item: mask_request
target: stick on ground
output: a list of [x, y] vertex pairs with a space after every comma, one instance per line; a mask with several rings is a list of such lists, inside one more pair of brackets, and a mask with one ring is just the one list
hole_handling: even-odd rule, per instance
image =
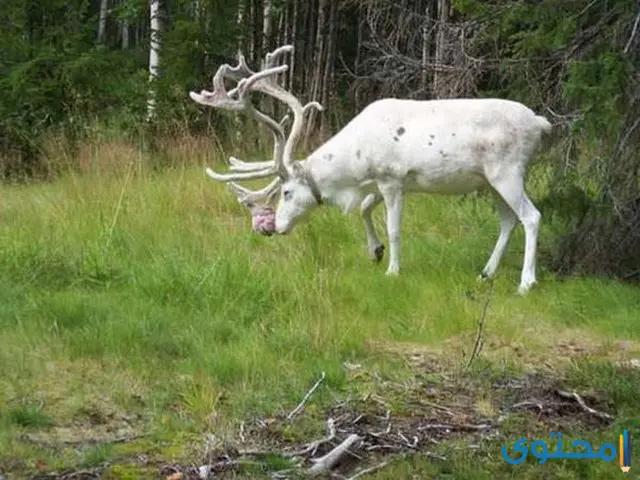
[[372, 467], [365, 469], [350, 477], [346, 480], [354, 480], [368, 474], [383, 468], [389, 464], [389, 462], [385, 461]]
[[349, 449], [361, 441], [361, 437], [356, 434], [351, 434], [339, 445], [324, 456], [313, 460], [314, 464], [309, 470], [309, 474], [314, 476], [331, 471], [343, 458], [347, 454]]
[[568, 392], [560, 390], [556, 390], [556, 394], [561, 397], [567, 399], [573, 400], [577, 402], [583, 410], [601, 419], [608, 420], [612, 419], [613, 417], [606, 413], [600, 412], [586, 405], [583, 399], [577, 393], [573, 392]]
[[474, 344], [473, 348], [468, 361], [464, 368], [464, 372], [465, 371], [469, 370], [474, 361], [479, 354], [482, 349], [482, 338], [487, 312], [490, 302], [492, 298], [494, 283], [492, 279], [489, 279], [490, 287], [487, 293], [486, 297], [480, 317], [477, 324], [476, 338]]
[[304, 407], [309, 398], [324, 380], [326, 377], [326, 373], [323, 371], [321, 377], [314, 385], [305, 395], [301, 402], [297, 405], [295, 409], [291, 411], [287, 417], [287, 420], [290, 420], [301, 411]]

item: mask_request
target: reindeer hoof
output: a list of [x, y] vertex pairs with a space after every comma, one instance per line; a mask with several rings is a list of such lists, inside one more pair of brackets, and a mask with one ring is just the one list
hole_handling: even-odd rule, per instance
[[483, 282], [489, 280], [491, 277], [484, 271], [482, 271], [478, 276], [477, 278], [478, 282]]
[[520, 296], [525, 296], [530, 291], [532, 287], [534, 287], [537, 283], [534, 279], [533, 281], [522, 283], [519, 287], [517, 291], [517, 295]]
[[385, 247], [383, 244], [380, 244], [375, 247], [373, 251], [373, 257], [372, 259], [374, 263], [378, 263], [383, 259]]

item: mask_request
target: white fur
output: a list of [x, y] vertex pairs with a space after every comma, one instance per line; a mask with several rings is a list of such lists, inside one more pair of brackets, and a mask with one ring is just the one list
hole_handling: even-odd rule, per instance
[[378, 260], [382, 257], [382, 247], [372, 223], [371, 214], [376, 205], [384, 201], [386, 208], [386, 221], [390, 247], [387, 275], [399, 274], [400, 267], [400, 232], [404, 195], [409, 193], [464, 194], [489, 185], [494, 191], [500, 216], [500, 235], [488, 262], [483, 270], [483, 278], [494, 275], [517, 220], [525, 226], [525, 252], [519, 292], [523, 295], [536, 281], [536, 247], [540, 214], [524, 191], [524, 176], [526, 167], [537, 149], [543, 132], [549, 132], [552, 124], [520, 103], [499, 99], [457, 99], [420, 101], [388, 98], [373, 102], [305, 160], [291, 163], [289, 179], [282, 186], [281, 195], [276, 212], [276, 233], [289, 233], [317, 204], [305, 178], [312, 176], [324, 201], [339, 207], [346, 213], [359, 206], [364, 220], [370, 255]]

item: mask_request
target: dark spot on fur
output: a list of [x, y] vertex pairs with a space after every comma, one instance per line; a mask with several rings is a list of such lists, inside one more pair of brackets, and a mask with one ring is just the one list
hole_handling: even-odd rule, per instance
[[439, 150], [439, 153], [444, 157], [448, 156], [446, 155], [448, 154], [445, 154], [443, 150]]
[[399, 138], [397, 136], [395, 136], [393, 137], [394, 141], [397, 141], [395, 142], [399, 141]]
[[393, 172], [393, 169], [389, 166], [388, 166], [384, 168], [383, 169], [381, 172], [382, 176], [385, 177], [392, 176]]
[[487, 152], [487, 148], [486, 144], [479, 143], [475, 145], [474, 146], [474, 150], [476, 155], [480, 156], [485, 154]]
[[397, 133], [398, 136], [400, 136], [404, 134], [406, 130], [405, 129], [405, 128], [401, 126], [401, 127], [398, 128], [396, 133]]
[[456, 133], [452, 133], [452, 136], [456, 136]]
[[357, 150], [356, 153], [357, 158], [360, 159], [361, 157], [361, 151], [359, 150]]
[[433, 139], [435, 139], [435, 135], [431, 134], [430, 133], [430, 138]]
[[330, 153], [325, 155], [325, 159], [328, 161], [331, 161], [333, 159], [334, 155]]
[[428, 145], [431, 146], [433, 145], [432, 142], [428, 142]]

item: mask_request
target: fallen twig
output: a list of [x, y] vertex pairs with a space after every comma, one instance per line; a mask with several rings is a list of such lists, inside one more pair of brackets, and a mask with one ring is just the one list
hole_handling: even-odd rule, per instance
[[366, 448], [366, 451], [384, 450], [397, 451], [401, 451], [405, 448], [404, 447], [400, 445], [383, 444], [379, 444], [377, 445], [373, 445]]
[[311, 389], [306, 393], [301, 402], [297, 405], [295, 409], [291, 411], [287, 417], [287, 420], [290, 420], [301, 411], [304, 407], [309, 398], [324, 380], [326, 377], [326, 373], [322, 372], [321, 378], [317, 381]]
[[335, 439], [336, 435], [335, 421], [331, 417], [327, 421], [327, 426], [328, 432], [327, 437], [323, 439], [317, 440], [308, 444], [304, 449], [293, 454], [295, 456], [302, 456], [310, 453], [313, 456], [316, 452], [319, 446], [330, 442]]
[[450, 416], [455, 416], [454, 412], [450, 409], [448, 408], [435, 403], [420, 399], [420, 400], [417, 401], [418, 404], [431, 407], [441, 411], [445, 413]]
[[220, 461], [212, 464], [207, 465], [203, 465], [197, 468], [198, 475], [201, 479], [205, 479], [209, 477], [211, 473], [223, 471], [227, 470], [231, 468], [235, 468], [243, 466], [261, 466], [262, 463], [250, 460], [239, 458], [241, 459], [232, 459]]
[[245, 443], [244, 428], [245, 423], [246, 422], [242, 421], [240, 427], [239, 436], [242, 443]]
[[483, 307], [480, 317], [477, 324], [476, 338], [474, 344], [471, 354], [464, 369], [465, 372], [470, 368], [475, 359], [482, 349], [482, 336], [484, 328], [487, 311], [492, 297], [494, 283], [492, 279], [489, 279], [490, 284]]
[[294, 452], [276, 452], [269, 450], [238, 450], [238, 455], [245, 457], [264, 457], [271, 456], [275, 455], [289, 458], [294, 457], [298, 454]]
[[568, 392], [560, 390], [556, 390], [555, 393], [559, 396], [563, 398], [573, 400], [577, 402], [583, 410], [601, 419], [609, 420], [613, 418], [612, 416], [606, 413], [600, 412], [586, 405], [583, 399], [577, 393], [573, 392]]
[[283, 480], [291, 478], [291, 474], [295, 473], [296, 469], [285, 469], [287, 470], [283, 470], [270, 473], [269, 476], [274, 479], [278, 480], [282, 479]]
[[313, 460], [314, 464], [308, 471], [312, 476], [314, 476], [331, 471], [343, 458], [349, 451], [350, 447], [357, 445], [362, 440], [360, 436], [356, 434], [351, 434], [339, 445], [322, 457]]
[[468, 424], [426, 424], [418, 427], [418, 430], [422, 431], [425, 430], [448, 430], [452, 431], [456, 430], [461, 431], [480, 431], [487, 430], [491, 429], [491, 425], [487, 424], [474, 425]]
[[371, 473], [387, 466], [390, 463], [387, 461], [374, 465], [374, 466], [363, 470], [348, 478], [347, 480], [354, 480], [361, 477], [362, 476]]
[[389, 434], [391, 430], [391, 423], [389, 423], [385, 431], [377, 432], [378, 433], [372, 432], [368, 432], [368, 436], [369, 435], [376, 438], [386, 434]]
[[540, 415], [543, 411], [543, 407], [542, 404], [537, 402], [531, 401], [524, 401], [513, 405], [513, 406], [510, 408], [515, 409], [526, 407], [534, 407], [538, 409]]

